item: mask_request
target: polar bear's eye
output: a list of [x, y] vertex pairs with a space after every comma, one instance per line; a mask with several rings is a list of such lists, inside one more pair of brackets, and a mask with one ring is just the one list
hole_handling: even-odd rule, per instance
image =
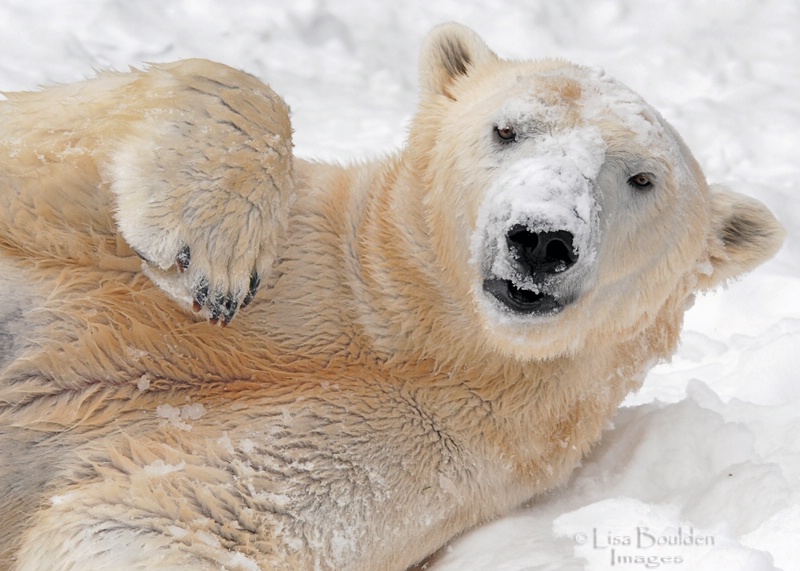
[[508, 143], [512, 142], [516, 140], [516, 130], [512, 127], [495, 127], [495, 132], [497, 137], [500, 141], [504, 143]]
[[635, 189], [643, 191], [651, 189], [653, 186], [653, 177], [648, 173], [638, 173], [628, 179], [628, 184]]

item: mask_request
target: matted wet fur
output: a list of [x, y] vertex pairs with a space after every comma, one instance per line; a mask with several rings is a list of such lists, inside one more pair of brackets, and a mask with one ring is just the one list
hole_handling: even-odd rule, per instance
[[667, 123], [627, 88], [592, 70], [555, 60], [502, 61], [469, 29], [447, 24], [432, 31], [421, 52], [421, 100], [405, 149], [383, 160], [345, 167], [292, 160], [288, 110], [277, 94], [251, 76], [212, 62], [191, 60], [28, 93], [7, 94], [0, 107], [0, 570], [332, 569], [400, 571], [426, 557], [462, 531], [507, 512], [565, 480], [626, 394], [637, 387], [650, 366], [674, 353], [685, 309], [695, 293], [753, 268], [777, 251], [784, 231], [762, 204], [722, 188], [709, 188], [689, 151]]

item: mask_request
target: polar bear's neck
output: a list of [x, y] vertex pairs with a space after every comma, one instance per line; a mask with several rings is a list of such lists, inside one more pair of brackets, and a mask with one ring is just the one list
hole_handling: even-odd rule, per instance
[[[319, 342], [322, 351], [335, 353], [345, 351], [369, 352], [381, 360], [396, 360], [399, 354], [414, 354], [416, 359], [432, 357], [438, 348], [437, 332], [443, 327], [451, 327], [450, 319], [446, 319], [448, 300], [437, 283], [441, 279], [424, 226], [408, 222], [422, 218], [422, 213], [413, 212], [413, 201], [401, 200], [399, 194], [408, 191], [408, 185], [397, 184], [404, 175], [401, 157], [395, 156], [382, 161], [345, 168], [301, 162], [297, 165], [298, 197], [291, 216], [286, 248], [278, 265], [273, 299], [305, 316], [291, 334], [304, 346]], [[303, 292], [313, 288], [314, 295], [305, 302], [291, 299], [304, 282]], [[307, 323], [315, 323], [313, 339], [306, 338]], [[307, 288], [312, 279], [317, 286]], [[286, 323], [283, 314], [279, 321]]]

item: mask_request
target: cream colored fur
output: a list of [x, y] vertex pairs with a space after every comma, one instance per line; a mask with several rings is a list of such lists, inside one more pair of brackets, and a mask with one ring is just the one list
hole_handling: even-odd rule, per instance
[[[684, 143], [662, 119], [623, 85], [562, 61], [511, 62], [498, 59], [472, 31], [448, 24], [433, 31], [421, 50], [421, 102], [405, 149], [386, 160], [344, 167], [292, 160], [288, 111], [276, 94], [250, 76], [208, 61], [187, 61], [30, 93], [10, 94], [0, 105], [0, 334], [0, 570], [305, 569], [402, 570], [426, 557], [463, 530], [503, 514], [565, 480], [628, 392], [636, 388], [652, 363], [669, 358], [676, 346], [685, 308], [694, 294], [761, 264], [779, 248], [783, 230], [762, 204], [720, 188], [710, 190]], [[524, 318], [502, 311], [481, 289], [484, 209], [509, 171], [563, 150], [593, 136], [598, 142], [583, 162], [567, 153], [563, 167], [585, 175], [597, 219], [581, 258], [580, 295], [558, 314]], [[508, 123], [527, 136], [500, 151], [494, 128]], [[642, 169], [655, 175], [655, 188], [640, 193], [625, 182]], [[263, 284], [249, 308], [238, 309], [259, 282]]]

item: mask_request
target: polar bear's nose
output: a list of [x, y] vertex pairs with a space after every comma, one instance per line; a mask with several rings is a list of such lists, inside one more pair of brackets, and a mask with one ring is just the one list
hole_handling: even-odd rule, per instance
[[515, 225], [508, 232], [506, 238], [509, 249], [519, 264], [519, 269], [532, 277], [563, 272], [573, 265], [579, 258], [573, 246], [573, 234], [563, 230], [534, 232], [522, 225]]

